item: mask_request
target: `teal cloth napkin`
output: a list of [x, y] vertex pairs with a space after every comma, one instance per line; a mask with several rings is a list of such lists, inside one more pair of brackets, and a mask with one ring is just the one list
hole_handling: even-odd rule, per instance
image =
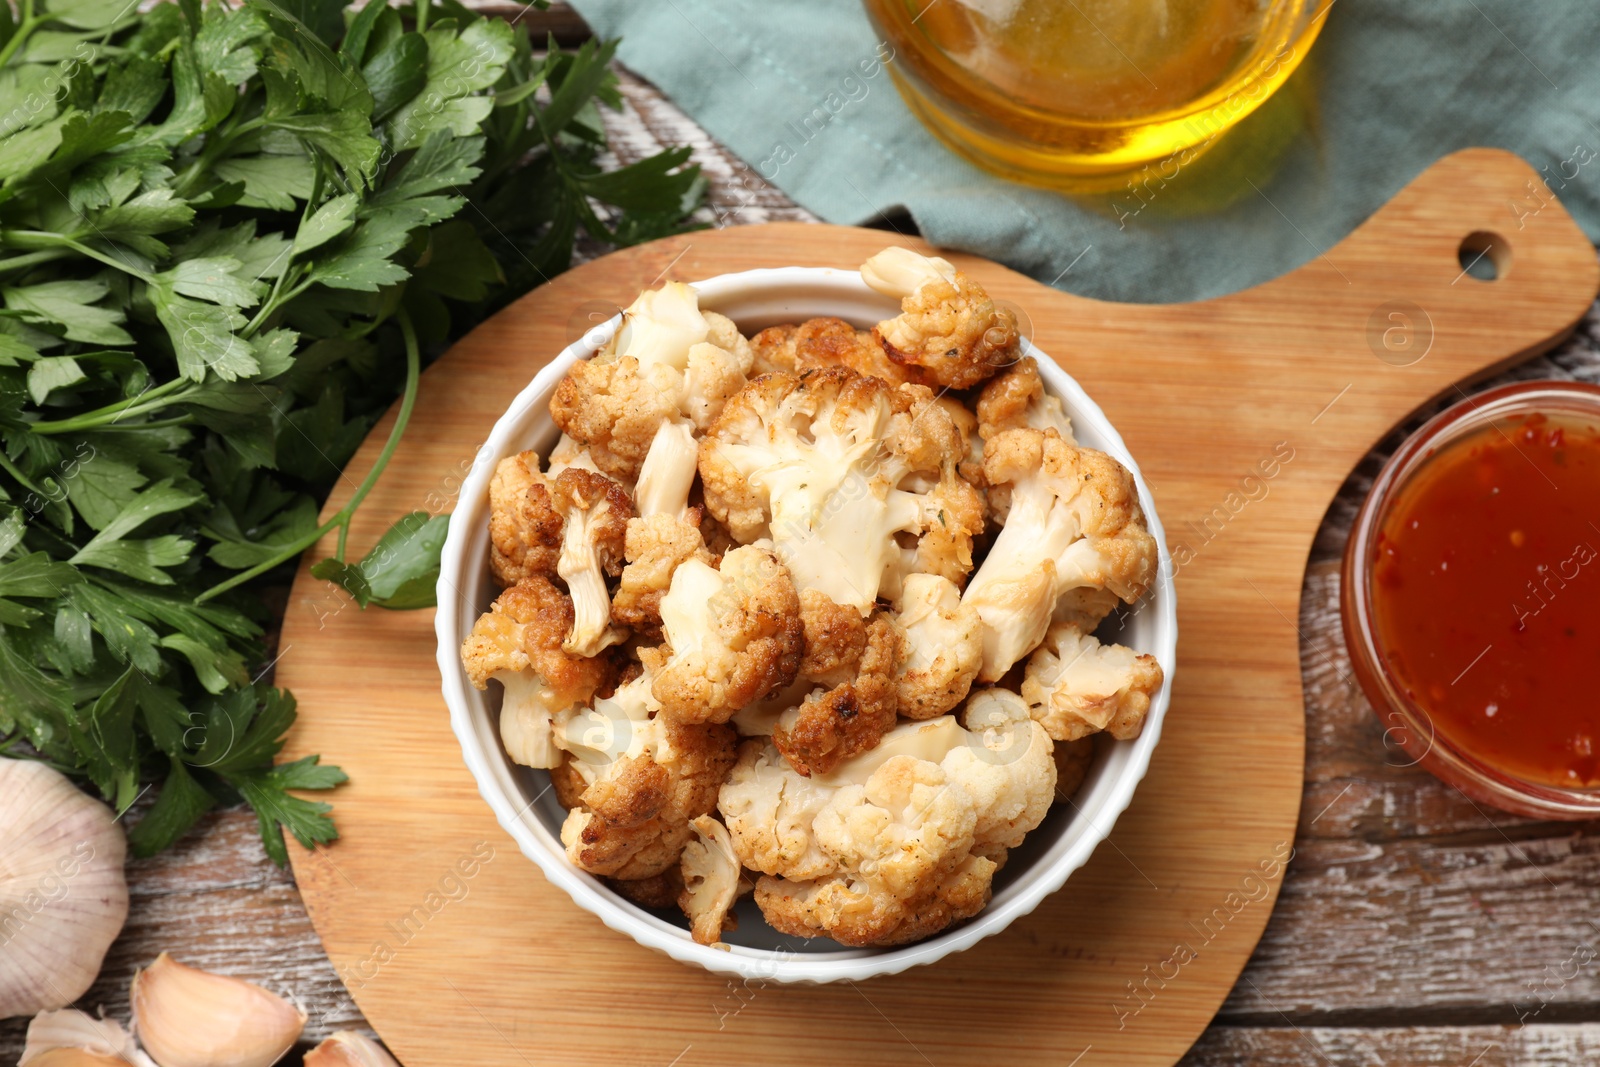
[[[1071, 198], [992, 177], [946, 150], [909, 114], [881, 64], [870, 77], [877, 40], [857, 0], [573, 0], [598, 34], [623, 38], [618, 58], [660, 88], [708, 131], [801, 204], [830, 222], [857, 224], [903, 209], [936, 245], [982, 254], [1071, 292], [1119, 301], [1168, 302], [1214, 297], [1280, 275], [1328, 249], [1430, 163], [1457, 148], [1483, 144], [1511, 149], [1532, 163], [1591, 237], [1600, 236], [1600, 6], [1592, 0], [1338, 0], [1305, 65], [1273, 99], [1161, 190]], [[1508, 230], [1537, 199], [1505, 205]], [[828, 122], [805, 121], [818, 107], [834, 113]]]

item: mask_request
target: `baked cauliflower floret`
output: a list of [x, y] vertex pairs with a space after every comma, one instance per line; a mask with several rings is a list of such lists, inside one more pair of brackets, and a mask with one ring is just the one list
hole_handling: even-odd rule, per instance
[[560, 576], [572, 594], [573, 626], [563, 646], [574, 655], [592, 656], [622, 637], [609, 627], [610, 596], [605, 579], [621, 572], [626, 524], [633, 511], [627, 490], [618, 482], [580, 464], [574, 455], [554, 476], [541, 472], [538, 454], [530, 450], [504, 459], [497, 466], [490, 483], [491, 572], [502, 585], [511, 585], [536, 577]]
[[691, 934], [696, 942], [707, 945], [719, 943], [723, 930], [734, 926], [734, 920], [729, 913], [740, 892], [742, 869], [733, 852], [727, 829], [711, 815], [701, 815], [691, 822], [693, 836], [684, 847], [681, 859], [681, 879], [683, 887], [676, 900], [690, 924]]
[[974, 831], [975, 849], [993, 858], [998, 850], [1014, 848], [1043, 820], [1054, 798], [1057, 776], [1052, 743], [1044, 729], [1030, 718], [1028, 705], [1016, 694], [1004, 689], [992, 688], [973, 692], [961, 716], [970, 743], [952, 747], [942, 763], [949, 776], [966, 790], [978, 813]]
[[962, 604], [959, 588], [947, 579], [933, 574], [909, 574], [898, 598], [893, 621], [902, 634], [901, 654], [896, 668], [897, 714], [912, 719], [923, 720], [944, 714], [965, 700], [982, 662], [982, 625], [975, 608]]
[[510, 586], [535, 575], [554, 575], [561, 548], [563, 521], [552, 502], [550, 478], [542, 472], [538, 453], [530, 450], [505, 458], [498, 463], [490, 480], [490, 562], [492, 575], [503, 586]]
[[[897, 706], [897, 668], [901, 658], [901, 636], [889, 619], [876, 616], [865, 629], [865, 639], [851, 677], [827, 690], [816, 690], [778, 717], [772, 735], [774, 744], [799, 774], [827, 773], [847, 759], [876, 745], [883, 735], [895, 725]], [[836, 664], [834, 670], [848, 670], [847, 660]]]
[[681, 562], [693, 558], [709, 563], [711, 558], [699, 529], [703, 509], [687, 505], [696, 471], [698, 448], [688, 425], [664, 422], [644, 462], [635, 494], [636, 516], [628, 521], [625, 544], [627, 562], [612, 600], [612, 617], [619, 623], [654, 636], [660, 625], [659, 602], [669, 588], [673, 573]]
[[691, 559], [710, 565], [713, 560], [705, 545], [695, 522], [664, 514], [629, 519], [625, 541], [627, 562], [612, 600], [612, 616], [618, 623], [647, 634], [654, 634], [660, 627], [660, 601], [669, 589], [673, 575], [680, 564]]
[[595, 357], [575, 364], [558, 386], [550, 404], [551, 416], [564, 432], [589, 450], [595, 462], [605, 474], [634, 479], [662, 422], [686, 421], [703, 428], [717, 415], [724, 401], [743, 385], [753, 356], [748, 344], [725, 317], [700, 310], [694, 289], [672, 281], [658, 290], [644, 292], [624, 313], [624, 322], [612, 342]]
[[811, 829], [817, 815], [831, 799], [835, 789], [799, 775], [767, 739], [752, 739], [741, 743], [736, 764], [720, 792], [718, 804], [734, 850], [742, 866], [759, 872], [803, 881], [833, 874], [838, 869], [836, 861], [817, 846]]
[[489, 678], [498, 679], [504, 688], [499, 730], [508, 755], [517, 763], [545, 769], [558, 765], [561, 757], [553, 738], [553, 720], [558, 715], [587, 704], [606, 681], [609, 665], [605, 660], [572, 656], [562, 650], [562, 644], [573, 623], [572, 601], [543, 576], [533, 576], [505, 590], [477, 621], [462, 648], [462, 660], [470, 681], [477, 689], [485, 689]]
[[925, 257], [901, 247], [891, 247], [870, 258], [861, 268], [862, 279], [875, 290], [901, 300], [901, 314], [874, 327], [873, 335], [892, 360], [906, 367], [916, 381], [956, 389], [968, 389], [991, 377], [998, 369], [1015, 362], [1019, 353], [1019, 336], [1015, 315], [1007, 309], [997, 308], [984, 290], [942, 258]]
[[904, 899], [921, 895], [939, 876], [966, 857], [973, 844], [977, 813], [964, 791], [954, 787], [941, 765], [908, 755], [893, 757], [875, 770], [864, 784], [842, 785], [816, 819], [812, 829], [820, 847], [844, 869], [861, 873], [896, 897]]
[[1071, 624], [1057, 623], [1051, 626], [1043, 643], [1028, 660], [1021, 691], [1034, 717], [1056, 741], [1073, 741], [1103, 730], [1121, 741], [1138, 737], [1153, 697], [1162, 684], [1163, 672], [1155, 657], [1116, 644], [1105, 644]]
[[692, 428], [688, 424], [666, 422], [659, 427], [644, 460], [634, 491], [635, 514], [647, 518], [661, 513], [685, 519], [689, 508], [688, 501], [697, 471], [698, 447]]
[[793, 682], [802, 652], [803, 633], [798, 596], [788, 574], [771, 553], [759, 547], [743, 546], [724, 555], [719, 570], [698, 559], [688, 559], [675, 568], [668, 593], [658, 602], [666, 645], [639, 650], [641, 660], [654, 677], [654, 694], [668, 716], [687, 723], [727, 721], [739, 708]]
[[764, 875], [756, 884], [755, 899], [768, 923], [783, 935], [805, 937], [825, 936], [847, 946], [893, 946], [922, 940], [978, 913], [988, 904], [996, 862], [974, 853], [936, 881], [927, 892], [909, 899], [899, 899], [868, 880], [839, 877], [800, 883]]
[[1068, 623], [1087, 633], [1092, 633], [1106, 617], [1110, 615], [1121, 602], [1121, 598], [1109, 589], [1098, 589], [1090, 587], [1080, 587], [1063, 592], [1054, 605], [1052, 623]]
[[936, 481], [914, 478], [902, 486], [919, 493], [920, 517], [915, 533], [898, 535], [902, 541], [912, 541], [911, 546], [902, 546], [897, 563], [892, 562], [880, 587], [880, 595], [896, 598], [907, 576], [920, 573], [938, 575], [961, 587], [973, 569], [973, 542], [985, 529], [985, 502], [982, 493], [962, 477], [950, 473]]
[[[567, 434], [562, 434], [549, 454], [546, 472], [547, 478], [553, 479], [566, 469], [575, 467], [603, 474], [589, 450]], [[618, 481], [631, 491], [632, 485], [628, 479], [623, 478]]]
[[974, 913], [986, 903], [995, 864], [988, 853], [1003, 855], [1044, 817], [1056, 782], [1050, 741], [1015, 694], [1006, 694], [1016, 703], [978, 711], [966, 730], [951, 716], [895, 727], [876, 747], [838, 765], [830, 773], [804, 778], [767, 742], [747, 741], [718, 801], [741, 864], [763, 873], [755, 897], [770, 923], [782, 932], [808, 937], [825, 935], [850, 945], [895, 944], [924, 937]]
[[651, 693], [651, 680], [647, 672], [619, 687], [612, 696], [595, 701], [593, 708], [564, 716], [557, 726], [557, 744], [574, 755], [563, 769], [585, 785], [563, 825], [561, 836], [571, 862], [590, 873], [629, 880], [651, 878], [676, 865], [692, 832], [693, 819], [714, 810], [719, 789], [735, 759], [736, 737], [730, 727], [712, 724], [688, 725], [660, 714]]
[[1053, 430], [1068, 443], [1075, 443], [1071, 423], [1058, 398], [1045, 392], [1036, 361], [1032, 356], [1023, 358], [1014, 365], [988, 382], [979, 395], [976, 405], [977, 424], [980, 435], [985, 441], [1006, 430], [1026, 427], [1045, 431]]
[[605, 879], [606, 884], [624, 898], [644, 908], [667, 909], [676, 906], [684, 888], [680, 868], [671, 867], [660, 874], [640, 879]]
[[[776, 373], [757, 378], [731, 400], [701, 442], [700, 463], [706, 506], [744, 544], [769, 536], [798, 588], [820, 590], [836, 603], [853, 606], [864, 616], [870, 613], [886, 575], [908, 569], [899, 536], [922, 540], [944, 515], [953, 543], [929, 551], [941, 567], [959, 567], [963, 553], [970, 568], [971, 534], [960, 534], [977, 496], [956, 474], [962, 443], [948, 415], [923, 386], [892, 385], [838, 366], [799, 375]], [[953, 503], [963, 486], [973, 499]], [[943, 496], [929, 492], [938, 485]]]
[[610, 625], [610, 596], [605, 579], [619, 575], [622, 569], [627, 525], [633, 513], [628, 493], [613, 479], [575, 466], [560, 472], [551, 486], [550, 501], [564, 523], [556, 571], [567, 584], [573, 603], [574, 616], [573, 629], [562, 647], [573, 654], [591, 656], [623, 639], [624, 634]]
[[798, 677], [812, 686], [833, 686], [845, 684], [857, 675], [868, 638], [868, 623], [854, 608], [835, 603], [818, 589], [804, 589], [800, 593], [804, 646]]
[[869, 330], [859, 330], [838, 318], [817, 318], [795, 325], [791, 324], [770, 327], [753, 336], [749, 342], [754, 353], [753, 373], [761, 374], [776, 371], [795, 373], [830, 366], [845, 366], [859, 373], [897, 383], [909, 381], [906, 370], [888, 358]]
[[1137, 600], [1155, 579], [1158, 549], [1146, 527], [1130, 473], [1109, 455], [1068, 444], [1056, 434], [1026, 428], [1003, 431], [985, 444], [985, 476], [990, 485], [1009, 485], [1011, 494], [1010, 512], [982, 567], [973, 576], [962, 600], [976, 609], [984, 625], [984, 659], [979, 680], [995, 681], [1045, 637], [1058, 598], [1078, 588], [1107, 589], [1129, 604]]
[[979, 423], [976, 415], [956, 397], [941, 392], [936, 400], [949, 416], [957, 431], [962, 450], [958, 466], [958, 473], [962, 479], [981, 491], [984, 486], [982, 467], [983, 439], [979, 431]]

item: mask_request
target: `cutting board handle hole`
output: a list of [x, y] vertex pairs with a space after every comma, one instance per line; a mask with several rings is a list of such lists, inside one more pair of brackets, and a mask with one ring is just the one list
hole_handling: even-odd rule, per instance
[[1487, 231], [1474, 231], [1463, 239], [1458, 249], [1458, 262], [1464, 275], [1482, 281], [1494, 281], [1506, 276], [1510, 267], [1511, 255], [1509, 243], [1498, 234]]

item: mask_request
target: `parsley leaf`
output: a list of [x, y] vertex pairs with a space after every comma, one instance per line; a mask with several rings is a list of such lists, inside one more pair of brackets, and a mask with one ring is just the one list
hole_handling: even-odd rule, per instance
[[[348, 14], [337, 0], [246, 0], [236, 5], [160, 0], [142, 10], [124, 0], [35, 0], [21, 12], [0, 5], [0, 94], [24, 102], [0, 126], [0, 752], [42, 756], [75, 773], [119, 809], [159, 781], [157, 799], [129, 835], [136, 854], [159, 852], [217, 804], [251, 804], [269, 856], [286, 861], [285, 831], [310, 848], [336, 836], [328, 805], [297, 794], [336, 788], [344, 773], [313, 758], [274, 765], [296, 712], [292, 696], [256, 679], [272, 669], [265, 636], [296, 558], [332, 531], [339, 551], [315, 567], [365, 604], [399, 610], [432, 605], [447, 518], [420, 512], [402, 517], [355, 563], [345, 555], [352, 516], [392, 455], [416, 399], [424, 357], [568, 264], [576, 239], [625, 243], [680, 230], [704, 188], [684, 149], [608, 170], [599, 107], [621, 106], [609, 63], [616, 45], [591, 42], [570, 53], [531, 41], [525, 30], [445, 0], [427, 6], [370, 4]], [[377, 464], [331, 518], [317, 512], [364, 436], [398, 398], [400, 408]]]

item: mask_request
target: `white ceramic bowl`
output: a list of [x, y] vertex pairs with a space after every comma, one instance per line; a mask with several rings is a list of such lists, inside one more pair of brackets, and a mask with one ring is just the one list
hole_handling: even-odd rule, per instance
[[[848, 949], [830, 941], [787, 938], [768, 927], [749, 898], [740, 904], [739, 929], [729, 934], [730, 952], [696, 944], [681, 921], [671, 921], [629, 902], [568, 862], [558, 835], [565, 813], [549, 788], [548, 772], [517, 766], [503, 753], [498, 734], [499, 687], [472, 689], [458, 660], [461, 642], [498, 593], [488, 570], [488, 483], [499, 459], [531, 447], [547, 452], [559, 435], [548, 414], [548, 399], [570, 366], [607, 343], [618, 319], [596, 327], [540, 371], [497, 422], [465, 478], [443, 551], [436, 625], [444, 697], [469, 770], [503, 828], [554, 883], [609, 927], [675, 959], [719, 973], [769, 981], [815, 983], [896, 973], [970, 947], [1031, 911], [1087, 860], [1131, 800], [1161, 734], [1175, 667], [1177, 627], [1171, 560], [1148, 487], [1116, 431], [1081, 386], [1031, 344], [1047, 389], [1062, 399], [1080, 443], [1111, 453], [1133, 472], [1150, 531], [1160, 546], [1160, 580], [1138, 609], [1123, 617], [1117, 640], [1158, 658], [1166, 677], [1138, 739], [1104, 746], [1072, 805], [1056, 804], [996, 878], [992, 903], [973, 919], [921, 943], [886, 949]], [[723, 275], [695, 284], [702, 307], [731, 317], [746, 335], [769, 325], [827, 315], [865, 326], [897, 313], [896, 304], [866, 286], [855, 271], [820, 268], [780, 268]]]

